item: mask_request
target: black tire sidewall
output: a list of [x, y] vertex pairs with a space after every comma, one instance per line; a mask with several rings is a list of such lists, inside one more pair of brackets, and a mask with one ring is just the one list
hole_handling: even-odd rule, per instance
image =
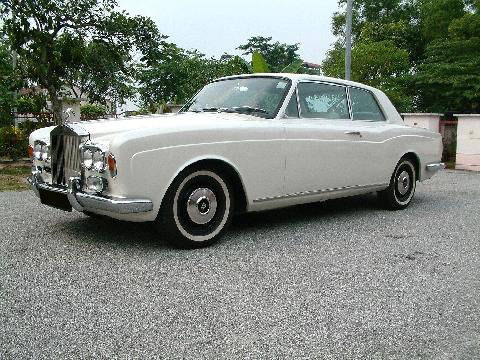
[[[386, 208], [392, 210], [399, 210], [404, 209], [409, 206], [414, 196], [416, 188], [416, 184], [417, 176], [415, 166], [412, 161], [408, 158], [402, 158], [397, 164], [390, 180], [390, 183], [388, 188], [378, 193], [379, 199], [382, 205]], [[408, 194], [407, 198], [398, 193], [397, 184], [397, 179], [402, 170], [406, 170], [409, 175], [411, 187], [407, 193]]]
[[[408, 206], [412, 199], [414, 195], [416, 188], [416, 177], [415, 168], [412, 162], [408, 159], [404, 159], [399, 162], [396, 168], [392, 178], [393, 192], [394, 197], [399, 206]], [[401, 195], [398, 191], [398, 177], [402, 171], [406, 171], [409, 175], [410, 187], [405, 195]]]
[[[161, 219], [157, 219], [158, 228], [160, 232], [166, 235], [166, 240], [178, 247], [187, 248], [196, 248], [206, 246], [211, 244], [220, 238], [231, 221], [233, 214], [234, 204], [233, 194], [230, 182], [215, 169], [196, 168], [192, 168], [181, 173], [172, 184], [166, 194], [159, 215]], [[192, 189], [198, 187], [208, 187], [213, 191], [217, 200], [217, 209], [213, 219], [207, 225], [199, 225], [192, 222], [186, 215], [186, 200]]]

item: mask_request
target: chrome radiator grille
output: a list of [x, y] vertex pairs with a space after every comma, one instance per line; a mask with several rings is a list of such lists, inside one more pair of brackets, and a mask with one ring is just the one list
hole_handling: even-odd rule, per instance
[[52, 183], [57, 185], [66, 186], [69, 178], [73, 176], [80, 176], [81, 172], [80, 146], [82, 142], [82, 137], [74, 134], [64, 134], [52, 131], [51, 138], [51, 148], [52, 170]]

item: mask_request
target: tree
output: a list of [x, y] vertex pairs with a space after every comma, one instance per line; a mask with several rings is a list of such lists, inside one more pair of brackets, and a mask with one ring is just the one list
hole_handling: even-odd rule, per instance
[[16, 89], [17, 80], [15, 82], [15, 75], [12, 67], [11, 54], [9, 50], [9, 46], [5, 39], [1, 39], [0, 42], [0, 127], [10, 124], [12, 123], [12, 117], [11, 113], [14, 106], [14, 98], [13, 93]]
[[[376, 1], [370, 0], [355, 0], [354, 5], [352, 63], [352, 80], [367, 84], [384, 90], [395, 105], [402, 111], [409, 111], [412, 107], [412, 97], [406, 91], [407, 84], [405, 77], [411, 69], [414, 60], [418, 55], [417, 44], [414, 40], [415, 36], [415, 26], [412, 21], [414, 13], [406, 3], [399, 0]], [[334, 15], [333, 24], [333, 31], [339, 38], [335, 43], [322, 64], [322, 70], [325, 75], [344, 78], [344, 62], [345, 50], [343, 41], [345, 21], [345, 14], [339, 12]], [[345, 0], [340, 0], [339, 5], [343, 4]]]
[[[134, 82], [136, 74], [135, 70], [130, 64], [132, 61], [129, 49], [120, 48], [97, 40], [87, 42], [82, 39], [78, 39], [78, 43], [74, 46], [78, 63], [77, 67], [68, 69], [65, 76], [65, 82], [68, 86], [75, 97], [79, 98], [88, 97], [89, 101], [105, 105], [109, 102], [114, 106], [117, 103], [124, 103], [126, 99], [135, 97], [135, 89]], [[108, 109], [114, 113], [115, 109]]]
[[0, 17], [4, 22], [4, 27], [13, 48], [19, 55], [25, 67], [25, 76], [31, 81], [46, 89], [51, 100], [56, 123], [61, 122], [61, 100], [67, 80], [72, 79], [72, 75], [83, 63], [83, 57], [78, 56], [79, 44], [86, 39], [105, 48], [112, 49], [113, 53], [122, 55], [119, 59], [118, 74], [130, 78], [134, 67], [134, 54], [138, 53], [141, 61], [148, 63], [149, 59], [156, 57], [161, 49], [162, 37], [151, 19], [139, 16], [131, 17], [126, 13], [115, 11], [117, 4], [115, 0], [3, 0], [0, 9]]
[[252, 53], [252, 58], [251, 65], [253, 74], [254, 73], [267, 73], [271, 72], [271, 71], [270, 67], [265, 59], [260, 52], [256, 51]]
[[[374, 42], [366, 40], [362, 42], [357, 42], [355, 46], [352, 50], [352, 73], [351, 80], [355, 81], [379, 88], [385, 91], [395, 105], [403, 111], [410, 110], [412, 101], [411, 97], [406, 94], [404, 76], [408, 73], [410, 66], [408, 51], [399, 48], [391, 41], [382, 41]], [[325, 61], [321, 64], [324, 75], [340, 78], [344, 78], [344, 59], [345, 49], [341, 46], [337, 45], [334, 49], [330, 50]]]
[[[352, 68], [354, 80], [378, 87], [386, 92], [400, 111], [435, 111], [442, 112], [447, 110], [470, 111], [478, 105], [477, 77], [479, 52], [477, 39], [480, 27], [476, 17], [480, 2], [476, 0], [354, 0], [354, 35]], [[343, 38], [344, 12], [339, 12], [334, 15], [332, 28], [338, 38], [321, 66], [326, 75], [343, 77], [342, 65], [344, 52]], [[343, 6], [346, 0], [339, 0], [339, 5]]]
[[[421, 58], [424, 50], [425, 44], [423, 37], [419, 37], [420, 29], [420, 5], [422, 0], [412, 0], [408, 1], [400, 0], [355, 0], [353, 11], [353, 26], [352, 30], [353, 46], [359, 38], [361, 34], [369, 33], [377, 38], [375, 41], [390, 40], [394, 41], [398, 47], [406, 49], [408, 51], [412, 65], [416, 64]], [[338, 38], [338, 43], [343, 44], [346, 15], [344, 11], [339, 11], [334, 14], [332, 21], [332, 31]], [[338, 2], [340, 7], [344, 6], [347, 0], [339, 0]], [[398, 40], [401, 40], [402, 44], [398, 44]]]
[[27, 94], [18, 97], [16, 103], [17, 112], [24, 113], [37, 113], [45, 111], [47, 106], [46, 97], [43, 93], [39, 92], [35, 92]]
[[[365, 24], [370, 23], [389, 23], [404, 20], [408, 22], [418, 14], [417, 5], [417, 0], [410, 1], [396, 0], [355, 0], [353, 3], [353, 20], [352, 33], [354, 40], [359, 36], [362, 31]], [[334, 13], [332, 21], [332, 30], [334, 35], [340, 38], [344, 38], [345, 32], [346, 13], [342, 11]], [[338, 0], [339, 7], [344, 7], [348, 0]]]
[[248, 66], [244, 60], [237, 56], [232, 56], [225, 53], [220, 59], [208, 58], [203, 54], [197, 51], [187, 51], [178, 47], [174, 44], [165, 44], [163, 54], [146, 67], [138, 68], [139, 77], [138, 75], [140, 102], [142, 107], [150, 112], [155, 112], [161, 104], [172, 102], [179, 104], [184, 103], [206, 84], [215, 79], [220, 77], [245, 73], [249, 71]]
[[480, 112], [480, 15], [477, 8], [473, 8], [474, 13], [467, 13], [460, 18], [452, 20], [448, 28], [447, 38], [440, 38], [433, 41], [426, 47], [425, 60], [412, 80], [417, 97], [417, 107], [428, 111], [442, 112], [446, 111], [459, 112]]
[[422, 0], [420, 7], [420, 16], [421, 34], [427, 43], [437, 39], [444, 39], [448, 37], [448, 29], [451, 22], [455, 19], [461, 18], [466, 13], [464, 0]]
[[297, 52], [299, 49], [299, 44], [288, 44], [277, 42], [272, 43], [272, 37], [255, 36], [248, 39], [247, 43], [238, 47], [237, 49], [243, 51], [243, 55], [248, 55], [256, 53], [260, 53], [273, 72], [281, 72], [286, 67], [292, 63], [301, 59]]

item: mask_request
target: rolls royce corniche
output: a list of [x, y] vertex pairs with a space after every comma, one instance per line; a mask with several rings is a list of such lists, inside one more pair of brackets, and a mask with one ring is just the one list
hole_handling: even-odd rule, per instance
[[221, 238], [235, 213], [254, 212], [312, 202], [376, 192], [380, 202], [386, 209], [397, 210], [406, 208], [413, 199], [417, 182], [428, 179], [445, 166], [441, 163], [442, 143], [440, 134], [423, 129], [406, 126], [396, 109], [382, 91], [359, 83], [311, 75], [285, 74], [249, 74], [218, 79], [205, 86], [175, 114], [138, 116], [67, 123], [37, 130], [29, 137], [29, 151], [32, 161], [32, 173], [29, 179], [33, 191], [43, 204], [66, 211], [76, 210], [90, 216], [98, 216], [136, 222], [153, 222], [161, 237], [180, 247], [199, 247], [208, 245]]

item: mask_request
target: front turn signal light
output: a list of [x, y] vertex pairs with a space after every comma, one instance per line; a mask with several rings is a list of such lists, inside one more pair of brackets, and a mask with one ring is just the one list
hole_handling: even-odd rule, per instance
[[32, 145], [29, 145], [28, 148], [28, 155], [31, 160], [33, 160], [34, 153], [34, 149]]
[[111, 177], [115, 177], [117, 174], [117, 169], [116, 162], [115, 158], [113, 154], [109, 153], [107, 159], [108, 168], [110, 173]]

